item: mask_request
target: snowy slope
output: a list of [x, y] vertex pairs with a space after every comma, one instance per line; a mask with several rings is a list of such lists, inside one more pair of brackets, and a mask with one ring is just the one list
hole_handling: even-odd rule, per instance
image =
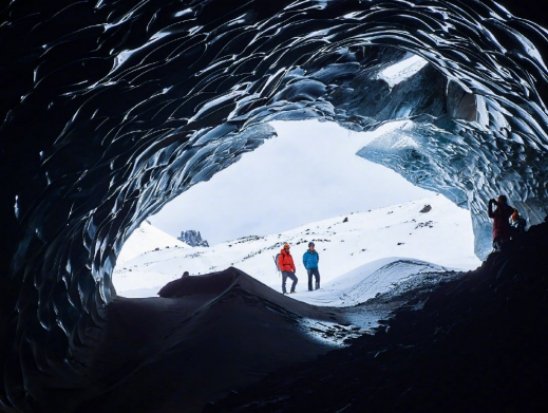
[[326, 283], [320, 290], [312, 292], [305, 291], [296, 293], [293, 298], [315, 305], [344, 306], [352, 306], [362, 303], [375, 296], [389, 291], [397, 285], [415, 279], [419, 280], [426, 274], [447, 272], [448, 268], [423, 261], [390, 257], [371, 262], [363, 265]]
[[[302, 264], [302, 254], [306, 251], [308, 241], [313, 240], [320, 255], [320, 271], [322, 279], [322, 290], [341, 291], [350, 289], [362, 279], [370, 276], [383, 265], [400, 259], [395, 258], [358, 269], [366, 264], [390, 257], [411, 258], [450, 268], [467, 269], [474, 268], [480, 264], [473, 252], [473, 237], [469, 213], [453, 204], [441, 195], [435, 197], [371, 211], [351, 213], [347, 215], [308, 224], [283, 233], [264, 236], [249, 236], [230, 242], [218, 244], [209, 248], [201, 247], [192, 248], [179, 245], [169, 248], [146, 252], [117, 266], [113, 278], [118, 294], [129, 297], [154, 296], [164, 284], [179, 277], [186, 269], [192, 274], [203, 274], [233, 266], [237, 267], [275, 289], [280, 290], [281, 277], [274, 267], [273, 258], [285, 240], [291, 244], [299, 278], [298, 293], [306, 290], [306, 272]], [[385, 283], [374, 283], [367, 294], [360, 294], [357, 299], [361, 300], [366, 296], [373, 296], [387, 285], [396, 282], [397, 274], [389, 274], [385, 271], [379, 279]], [[355, 279], [356, 283], [343, 283], [336, 287], [328, 284], [340, 277], [348, 280]], [[342, 306], [341, 295], [335, 292], [328, 301]], [[410, 276], [410, 270], [398, 271], [402, 280]], [[305, 302], [310, 293], [294, 295]], [[418, 212], [426, 205], [431, 205], [431, 210], [426, 213]], [[320, 293], [315, 291], [313, 299], [321, 301]]]
[[163, 249], [167, 247], [190, 248], [186, 243], [180, 241], [174, 237], [155, 227], [148, 221], [144, 221], [132, 234], [125, 243], [121, 252], [117, 260], [118, 265], [122, 264], [146, 252], [155, 250], [156, 248]]

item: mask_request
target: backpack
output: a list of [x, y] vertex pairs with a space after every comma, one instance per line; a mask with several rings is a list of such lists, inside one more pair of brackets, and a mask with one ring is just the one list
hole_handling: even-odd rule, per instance
[[279, 267], [278, 262], [280, 254], [281, 253], [278, 253], [273, 257], [276, 268], [279, 271], [281, 271]]

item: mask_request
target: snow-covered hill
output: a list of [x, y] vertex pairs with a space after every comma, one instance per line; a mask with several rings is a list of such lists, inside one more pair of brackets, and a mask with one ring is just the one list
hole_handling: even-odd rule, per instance
[[359, 304], [379, 294], [385, 293], [402, 283], [421, 282], [425, 274], [440, 274], [448, 271], [445, 267], [418, 260], [389, 257], [362, 265], [347, 273], [336, 277], [319, 290], [312, 292], [305, 291], [296, 293], [293, 298], [315, 305], [344, 306], [351, 306]]
[[[274, 289], [280, 290], [281, 278], [274, 265], [273, 258], [285, 242], [292, 244], [292, 253], [296, 262], [299, 281], [295, 298], [317, 304], [348, 305], [386, 290], [389, 286], [426, 270], [441, 270], [445, 267], [463, 269], [475, 268], [479, 263], [473, 252], [473, 237], [469, 212], [456, 206], [441, 195], [430, 198], [376, 210], [354, 213], [308, 224], [283, 233], [264, 236], [250, 236], [208, 247], [189, 247], [163, 233], [161, 241], [155, 239], [154, 231], [146, 231], [153, 240], [146, 241], [153, 246], [163, 242], [170, 246], [146, 252], [118, 264], [113, 277], [118, 294], [127, 297], [139, 297], [154, 296], [164, 284], [181, 276], [184, 270], [193, 274], [203, 274], [233, 266], [239, 268]], [[306, 272], [302, 264], [302, 255], [306, 250], [309, 241], [314, 241], [320, 256], [320, 270], [322, 281], [322, 290], [313, 293], [306, 292]], [[382, 277], [376, 271], [382, 267], [401, 260], [413, 263], [396, 272], [382, 271]], [[136, 244], [145, 245], [145, 241], [135, 242], [132, 236], [127, 243], [134, 253]], [[357, 288], [362, 292], [353, 298], [344, 294]], [[365, 284], [360, 282], [371, 276]], [[122, 250], [126, 257], [131, 255]]]
[[186, 243], [182, 242], [154, 226], [148, 221], [144, 221], [131, 235], [124, 245], [122, 250], [118, 257], [117, 262], [118, 266], [144, 253], [153, 251], [157, 249], [163, 249], [171, 247], [178, 248], [190, 248]]

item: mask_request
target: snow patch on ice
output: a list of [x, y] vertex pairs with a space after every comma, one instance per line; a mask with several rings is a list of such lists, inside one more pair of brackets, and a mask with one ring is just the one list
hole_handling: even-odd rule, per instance
[[386, 81], [390, 88], [392, 88], [397, 84], [414, 75], [419, 72], [422, 68], [428, 64], [428, 61], [421, 57], [416, 55], [414, 55], [384, 69], [378, 73], [377, 78]]
[[315, 339], [329, 345], [337, 347], [342, 347], [349, 345], [349, 341], [362, 335], [363, 331], [358, 326], [352, 325], [347, 326], [332, 322], [304, 318], [300, 321], [301, 325], [305, 332]]

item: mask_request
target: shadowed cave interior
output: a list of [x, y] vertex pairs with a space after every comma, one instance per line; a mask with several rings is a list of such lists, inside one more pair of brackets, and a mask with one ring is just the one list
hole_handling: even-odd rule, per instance
[[[0, 165], [6, 183], [2, 192], [3, 249], [1, 290], [0, 407], [6, 411], [73, 411], [100, 394], [115, 394], [116, 382], [107, 387], [97, 381], [97, 349], [107, 342], [108, 304], [116, 298], [110, 278], [121, 245], [139, 223], [181, 192], [237, 161], [240, 154], [254, 149], [274, 134], [268, 120], [328, 119], [352, 130], [366, 131], [392, 120], [411, 119], [415, 127], [404, 136], [390, 135], [363, 148], [358, 155], [390, 167], [416, 185], [436, 191], [472, 212], [477, 254], [484, 259], [490, 250], [490, 224], [485, 213], [487, 199], [506, 192], [532, 225], [540, 223], [546, 214], [546, 155], [548, 141], [545, 99], [548, 79], [546, 65], [547, 31], [535, 13], [535, 2], [491, 1], [350, 1], [173, 1], [81, 2], [55, 1], [36, 3], [14, 0], [0, 7], [0, 41], [2, 81]], [[414, 75], [393, 86], [378, 76], [383, 70], [414, 55], [429, 62]], [[295, 313], [315, 312], [320, 310], [300, 307]]]

